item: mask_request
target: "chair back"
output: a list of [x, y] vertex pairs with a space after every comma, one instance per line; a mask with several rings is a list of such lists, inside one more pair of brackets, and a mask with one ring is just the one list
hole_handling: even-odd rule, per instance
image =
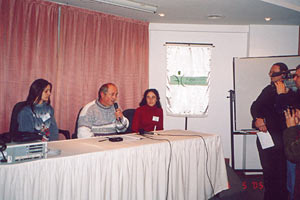
[[79, 110], [76, 120], [75, 125], [75, 129], [73, 134], [72, 135], [72, 139], [74, 139], [78, 138], [78, 130], [77, 132], [78, 128], [78, 122], [80, 114], [83, 108], [83, 107]]
[[123, 111], [123, 115], [129, 120], [129, 125], [126, 131], [124, 132], [127, 133], [132, 133], [132, 123], [135, 111], [135, 109], [127, 109]]
[[10, 127], [9, 133], [10, 131], [10, 133], [14, 133], [18, 132], [18, 126], [19, 128], [18, 119], [18, 114], [26, 105], [26, 101], [24, 101], [16, 103], [14, 107], [13, 108], [11, 116]]

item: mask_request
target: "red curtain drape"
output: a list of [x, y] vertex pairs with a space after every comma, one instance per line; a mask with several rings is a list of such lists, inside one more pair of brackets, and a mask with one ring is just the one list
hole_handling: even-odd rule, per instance
[[144, 91], [148, 86], [148, 23], [123, 18], [67, 6], [61, 6], [61, 18], [59, 52], [58, 83], [56, 101], [59, 103], [54, 106], [60, 111], [56, 116], [60, 124], [63, 128], [74, 127], [77, 114], [81, 107], [93, 100], [97, 98], [99, 86], [107, 82], [113, 82], [118, 86], [119, 94], [119, 103], [122, 108], [133, 108], [137, 107]]
[[24, 101], [28, 95], [29, 87], [33, 81], [38, 78], [43, 78], [53, 83], [55, 89], [57, 65], [57, 38], [58, 16], [58, 6], [55, 4], [38, 0], [0, 0], [0, 112], [1, 116], [0, 125], [0, 133], [8, 131], [12, 109], [15, 104], [20, 101]]
[[[0, 40], [1, 44], [0, 51], [0, 111], [1, 115], [0, 132], [8, 131], [12, 109], [15, 103], [26, 99], [30, 85], [36, 78], [45, 78], [53, 84], [53, 89], [51, 98], [59, 128], [74, 131], [76, 117], [80, 108], [97, 97], [98, 88], [105, 82], [114, 82], [119, 87], [119, 104], [123, 109], [137, 107], [144, 91], [148, 86], [148, 51], [149, 47], [148, 28], [148, 23], [66, 6], [61, 6], [61, 16], [58, 20], [59, 5], [39, 0], [0, 0]], [[60, 27], [57, 26], [60, 19]]]

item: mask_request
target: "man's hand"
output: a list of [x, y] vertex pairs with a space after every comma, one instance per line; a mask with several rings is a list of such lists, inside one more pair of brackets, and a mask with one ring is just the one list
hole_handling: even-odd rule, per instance
[[274, 83], [276, 87], [276, 91], [278, 95], [281, 94], [285, 94], [289, 91], [288, 90], [285, 86], [285, 84], [281, 81], [278, 81], [274, 82]]
[[115, 115], [117, 120], [121, 120], [123, 118], [123, 114], [120, 108], [117, 108], [115, 112]]
[[261, 132], [267, 132], [267, 128], [265, 124], [264, 119], [260, 118], [256, 118], [255, 125]]
[[297, 116], [296, 118], [295, 110], [292, 110], [288, 109], [284, 111], [285, 116], [286, 120], [286, 124], [288, 128], [289, 127], [296, 126], [299, 122], [299, 120]]

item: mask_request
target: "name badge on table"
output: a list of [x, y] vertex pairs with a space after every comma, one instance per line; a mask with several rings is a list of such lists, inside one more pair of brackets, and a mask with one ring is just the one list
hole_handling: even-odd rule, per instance
[[154, 121], [158, 122], [159, 121], [159, 117], [157, 116], [153, 116], [152, 121]]

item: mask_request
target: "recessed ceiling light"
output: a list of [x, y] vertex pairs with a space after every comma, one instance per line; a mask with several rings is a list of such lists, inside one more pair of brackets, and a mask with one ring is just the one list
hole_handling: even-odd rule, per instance
[[160, 13], [158, 14], [160, 17], [164, 17], [166, 15], [164, 13]]
[[265, 19], [265, 21], [271, 21], [273, 19], [271, 17], [267, 17], [263, 19]]
[[224, 18], [224, 16], [216, 14], [212, 14], [214, 15], [208, 15], [207, 18], [210, 19], [219, 19]]

